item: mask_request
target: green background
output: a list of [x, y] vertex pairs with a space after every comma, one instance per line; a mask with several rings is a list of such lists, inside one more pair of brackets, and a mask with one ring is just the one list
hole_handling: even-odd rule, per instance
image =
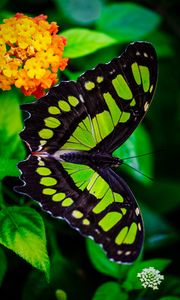
[[[20, 196], [13, 191], [13, 186], [20, 184], [18, 177], [19, 172], [15, 165], [26, 157], [26, 150], [18, 135], [23, 127], [23, 120], [19, 107], [22, 103], [34, 101], [34, 97], [25, 97], [15, 87], [10, 91], [0, 93], [0, 211], [0, 299], [10, 299], [14, 298], [26, 300], [52, 299], [63, 300], [109, 300], [148, 299], [175, 300], [180, 299], [180, 266], [179, 253], [180, 193], [178, 183], [179, 170], [178, 165], [179, 155], [178, 151], [179, 141], [180, 79], [179, 75], [180, 65], [180, 27], [178, 11], [179, 1], [117, 1], [93, 0], [89, 1], [77, 0], [38, 0], [14, 1], [2, 0], [0, 4], [0, 19], [11, 17], [17, 12], [22, 12], [31, 16], [35, 16], [42, 13], [48, 15], [48, 21], [56, 21], [60, 27], [60, 34], [67, 38], [67, 45], [63, 56], [70, 58], [67, 69], [60, 75], [60, 79], [75, 79], [86, 70], [95, 66], [99, 63], [104, 63], [119, 55], [129, 42], [143, 40], [152, 42], [157, 51], [159, 59], [159, 70], [158, 83], [154, 99], [149, 111], [143, 122], [123, 146], [115, 152], [120, 158], [153, 152], [153, 154], [129, 160], [129, 164], [154, 180], [149, 180], [144, 176], [130, 168], [123, 166], [117, 171], [124, 176], [133, 191], [142, 210], [146, 231], [143, 255], [132, 265], [119, 265], [108, 260], [100, 247], [90, 240], [82, 237], [68, 226], [65, 222], [52, 218], [40, 210], [39, 206], [28, 198]], [[145, 267], [153, 266], [161, 271], [165, 278], [158, 291], [146, 290], [141, 287], [136, 275]]]

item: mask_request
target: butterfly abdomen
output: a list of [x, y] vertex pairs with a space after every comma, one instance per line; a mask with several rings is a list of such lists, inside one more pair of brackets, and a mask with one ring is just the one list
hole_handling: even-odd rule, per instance
[[[90, 153], [83, 151], [77, 151], [75, 152], [69, 152], [61, 154], [59, 154], [59, 159], [64, 161], [67, 162], [79, 164], [79, 163], [93, 166], [106, 167], [108, 167], [117, 166], [121, 164], [121, 160], [119, 158], [113, 157], [109, 154], [101, 153]], [[56, 158], [57, 160], [57, 156], [56, 154]]]

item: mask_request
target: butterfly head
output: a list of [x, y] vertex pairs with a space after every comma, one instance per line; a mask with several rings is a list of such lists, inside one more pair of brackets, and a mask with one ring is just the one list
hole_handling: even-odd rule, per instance
[[121, 165], [123, 162], [123, 160], [119, 158], [115, 157], [113, 157], [113, 162], [111, 166], [113, 167], [117, 167]]

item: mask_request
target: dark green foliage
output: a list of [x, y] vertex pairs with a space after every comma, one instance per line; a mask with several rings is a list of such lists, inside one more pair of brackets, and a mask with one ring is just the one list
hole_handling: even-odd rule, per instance
[[[152, 42], [157, 51], [159, 59], [159, 80], [153, 103], [146, 117], [140, 126], [122, 147], [116, 150], [116, 155], [122, 158], [155, 152], [151, 154], [126, 160], [126, 163], [134, 167], [137, 171], [127, 166], [119, 167], [118, 172], [123, 175], [136, 196], [142, 210], [145, 224], [145, 239], [143, 255], [132, 265], [119, 265], [108, 260], [101, 248], [92, 241], [82, 237], [72, 230], [62, 221], [54, 219], [42, 212], [36, 204], [25, 197], [21, 197], [13, 191], [13, 186], [20, 184], [18, 180], [19, 172], [15, 165], [27, 156], [26, 150], [19, 137], [19, 133], [23, 127], [23, 119], [20, 114], [19, 104], [34, 101], [33, 97], [23, 97], [17, 89], [0, 93], [0, 245], [0, 300], [15, 298], [26, 300], [52, 300], [126, 300], [130, 299], [159, 300], [180, 300], [180, 287], [179, 233], [180, 195], [178, 182], [179, 176], [179, 169], [177, 165], [179, 158], [179, 107], [180, 95], [179, 89], [180, 51], [180, 31], [178, 10], [179, 2], [175, 0], [171, 2], [167, 1], [134, 1], [130, 2], [97, 0], [87, 1], [78, 0], [74, 1], [49, 0], [33, 1], [18, 1], [3, 0], [0, 4], [0, 19], [7, 18], [19, 11], [34, 16], [41, 13], [49, 15], [49, 21], [57, 21], [63, 34], [68, 41], [65, 53], [71, 60], [63, 76], [67, 79], [75, 79], [81, 73], [99, 63], [104, 63], [119, 55], [127, 43], [138, 39]], [[136, 274], [144, 268], [151, 266], [158, 268], [165, 277], [157, 292], [141, 288]], [[151, 182], [137, 170], [154, 179]]]
[[137, 40], [142, 38], [153, 31], [153, 30], [157, 28], [161, 20], [160, 15], [146, 8], [134, 3], [124, 3], [118, 4], [110, 4], [105, 7], [104, 8], [100, 17], [97, 22], [97, 30], [103, 31], [117, 39], [120, 42], [128, 42], [133, 40]]

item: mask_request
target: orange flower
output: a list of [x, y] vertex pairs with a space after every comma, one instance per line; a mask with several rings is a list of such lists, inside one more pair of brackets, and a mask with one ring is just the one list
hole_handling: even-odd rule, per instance
[[4, 24], [0, 24], [0, 88], [3, 90], [10, 90], [12, 85], [14, 85], [22, 90], [25, 95], [29, 95], [33, 94], [37, 97], [41, 96], [45, 93], [45, 89], [49, 88], [57, 82], [57, 69], [64, 70], [67, 65], [68, 59], [63, 57], [64, 46], [66, 45], [66, 39], [62, 36], [57, 36], [58, 27], [55, 21], [50, 23], [46, 21], [47, 17], [48, 16], [42, 15], [32, 18], [18, 12], [14, 17], [4, 20]]

